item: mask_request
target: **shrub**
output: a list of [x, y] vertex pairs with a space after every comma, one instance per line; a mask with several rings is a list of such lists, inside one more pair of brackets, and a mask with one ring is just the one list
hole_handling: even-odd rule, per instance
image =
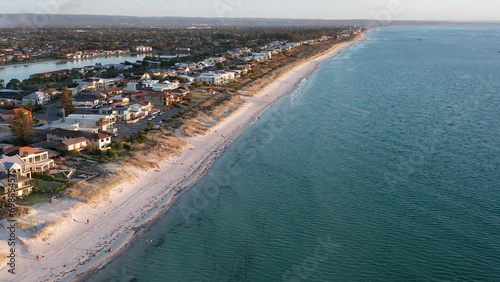
[[123, 149], [128, 150], [128, 151], [132, 150], [132, 146], [130, 144], [126, 143], [123, 144]]
[[135, 138], [135, 142], [136, 141], [139, 143], [143, 143], [149, 140], [147, 136], [144, 134], [139, 134], [141, 135], [137, 135], [139, 136]]
[[110, 145], [113, 150], [122, 150], [124, 147], [124, 143], [121, 141], [113, 141]]
[[43, 173], [32, 173], [32, 178], [39, 179], [47, 181], [53, 181], [55, 180], [55, 176], [49, 174]]

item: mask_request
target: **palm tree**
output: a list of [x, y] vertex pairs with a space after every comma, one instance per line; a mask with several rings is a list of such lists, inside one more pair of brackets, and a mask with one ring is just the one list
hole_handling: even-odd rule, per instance
[[96, 122], [96, 126], [101, 127], [105, 126], [107, 123], [106, 119], [104, 118], [99, 118]]

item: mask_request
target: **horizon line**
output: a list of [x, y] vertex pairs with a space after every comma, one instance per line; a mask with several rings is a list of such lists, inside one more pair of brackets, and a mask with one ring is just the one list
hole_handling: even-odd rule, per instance
[[[122, 15], [89, 14], [74, 14], [70, 13], [66, 14], [44, 13], [0, 13], [0, 15], [40, 15], [63, 16], [89, 16], [112, 17], [146, 18], [148, 19], [175, 18], [183, 18], [187, 19], [191, 18], [204, 19], [239, 19], [248, 20], [252, 19], [283, 20], [300, 20], [323, 21], [377, 21], [377, 19], [349, 18], [335, 19], [313, 18], [281, 18], [259, 17], [215, 17], [193, 16], [144, 16]], [[457, 23], [500, 23], [500, 20], [454, 20], [432, 19], [397, 19], [390, 22], [439, 22], [444, 23], [448, 22]]]

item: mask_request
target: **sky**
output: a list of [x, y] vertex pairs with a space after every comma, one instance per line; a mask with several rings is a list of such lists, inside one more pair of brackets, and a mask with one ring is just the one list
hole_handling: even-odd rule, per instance
[[211, 0], [52, 0], [0, 0], [0, 13], [29, 13], [52, 14], [85, 14], [108, 15], [147, 16], [221, 17], [288, 18], [317, 19], [361, 19], [394, 20], [445, 20], [462, 21], [466, 20], [483, 21], [500, 21], [500, 0], [352, 0]]

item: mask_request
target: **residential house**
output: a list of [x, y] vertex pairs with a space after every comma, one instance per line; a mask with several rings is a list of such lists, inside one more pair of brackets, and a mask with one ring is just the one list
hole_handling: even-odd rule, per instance
[[22, 98], [22, 104], [25, 105], [30, 105], [28, 104], [35, 105], [45, 105], [49, 104], [52, 98], [53, 97], [49, 94], [45, 92], [39, 91], [37, 91]]
[[9, 156], [5, 155], [0, 156], [0, 171], [5, 171], [7, 170], [17, 174], [21, 176], [30, 177], [31, 177], [31, 171], [26, 169], [26, 165], [24, 161], [18, 154], [14, 154], [13, 156]]
[[[59, 141], [62, 143], [63, 141], [72, 140], [73, 141], [59, 146], [68, 146], [69, 149], [78, 150], [84, 145], [83, 139], [81, 139], [74, 141], [76, 138], [84, 137], [89, 140], [92, 145], [101, 150], [107, 150], [111, 144], [111, 140], [112, 136], [108, 134], [102, 133], [98, 133], [78, 131], [67, 130], [61, 129], [55, 129], [46, 131], [46, 135], [47, 141]], [[78, 145], [79, 144], [80, 148], [77, 149]], [[87, 142], [87, 147], [89, 144]]]
[[201, 82], [207, 82], [208, 84], [217, 85], [221, 85], [227, 82], [224, 75], [215, 73], [213, 72], [207, 72], [205, 73], [201, 73], [200, 76], [196, 77], [196, 81], [197, 80]]
[[15, 117], [15, 116], [21, 112], [26, 112], [29, 117], [31, 121], [32, 119], [32, 115], [31, 111], [28, 110], [23, 108], [14, 108], [16, 109], [5, 111], [7, 112], [2, 113], [2, 115], [1, 116], [4, 121], [10, 124]]
[[107, 98], [117, 95], [119, 95], [123, 94], [123, 90], [122, 88], [118, 88], [114, 87], [112, 88], [108, 88], [101, 91], [100, 92], [101, 95]]
[[[14, 188], [13, 196], [18, 197], [23, 197], [29, 195], [33, 190], [33, 185], [31, 177], [31, 172], [27, 170], [24, 162], [17, 154], [13, 156], [8, 156], [4, 155], [0, 157], [0, 197], [4, 200], [8, 200], [9, 196], [12, 196], [12, 193], [8, 193], [10, 188]], [[11, 182], [11, 179], [15, 179], [15, 182]]]
[[20, 101], [16, 99], [4, 98], [0, 98], [0, 105], [5, 105], [3, 106], [10, 105], [17, 107], [22, 105], [22, 101]]
[[96, 106], [104, 102], [104, 98], [101, 94], [97, 93], [94, 93], [90, 94], [83, 94], [72, 96], [72, 102], [75, 107], [84, 107], [88, 108]]
[[85, 137], [76, 137], [78, 138], [74, 138], [62, 141], [58, 144], [58, 148], [69, 152], [72, 151], [80, 151], [84, 149], [90, 145], [92, 143]]
[[100, 109], [99, 112], [102, 115], [112, 115], [116, 116], [118, 121], [128, 121], [132, 119], [133, 119], [132, 110], [131, 106], [127, 106], [121, 105], [123, 106], [107, 106]]
[[18, 154], [25, 163], [26, 170], [30, 170], [32, 172], [43, 172], [49, 170], [55, 166], [54, 160], [50, 159], [47, 151], [31, 147], [20, 147], [18, 153]]
[[177, 88], [180, 86], [179, 82], [175, 81], [173, 82], [167, 81], [165, 81], [161, 83], [156, 83], [151, 86], [153, 87], [151, 87], [153, 91], [158, 91], [160, 92], [172, 90]]
[[60, 119], [46, 126], [41, 127], [38, 129], [63, 129], [77, 131], [93, 132], [95, 133], [99, 131], [112, 132], [117, 132], [117, 129], [115, 125], [116, 121], [116, 117], [113, 115], [105, 115], [83, 114], [72, 114], [64, 118]]
[[153, 78], [147, 73], [145, 73], [141, 75], [135, 75], [137, 74], [132, 75], [129, 79], [130, 82], [139, 82], [145, 80], [150, 80]]
[[166, 92], [156, 92], [154, 93], [146, 93], [144, 96], [145, 101], [149, 102], [153, 105], [162, 108], [169, 106], [169, 100], [170, 94]]
[[[34, 187], [33, 183], [33, 179], [18, 174], [14, 174], [10, 178], [7, 172], [5, 171], [9, 170], [0, 165], [0, 170], [4, 169], [4, 173], [0, 173], [0, 198], [4, 201], [8, 201], [11, 196], [14, 196], [18, 198], [22, 198], [32, 193]], [[8, 190], [14, 189], [13, 193], [8, 193], [12, 191]], [[10, 180], [15, 178], [15, 182], [10, 182], [13, 180]]]
[[114, 105], [119, 106], [124, 106], [129, 104], [130, 100], [128, 97], [124, 97], [124, 96], [119, 95], [111, 98], [111, 101]]
[[0, 98], [5, 99], [13, 99], [18, 100], [22, 99], [22, 95], [23, 91], [21, 90], [4, 89], [0, 89]]

